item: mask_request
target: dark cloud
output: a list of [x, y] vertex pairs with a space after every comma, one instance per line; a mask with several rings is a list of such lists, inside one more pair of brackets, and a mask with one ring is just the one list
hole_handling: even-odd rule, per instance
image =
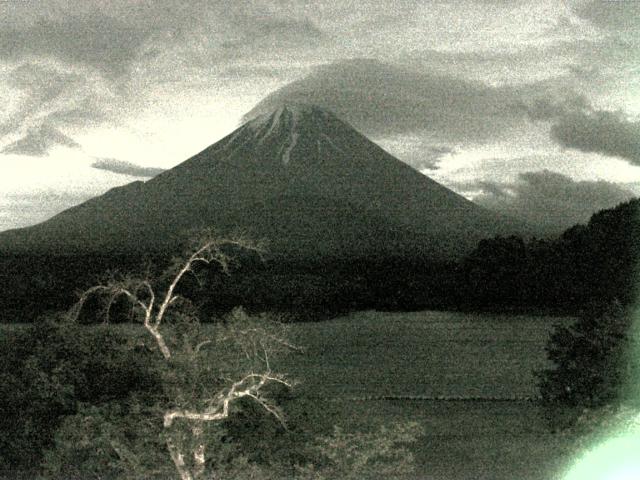
[[13, 69], [8, 79], [9, 85], [20, 90], [28, 93], [31, 101], [39, 104], [54, 100], [60, 96], [71, 88], [77, 87], [84, 83], [84, 77], [76, 73], [63, 71], [50, 67], [29, 62], [25, 62]]
[[591, 105], [586, 96], [565, 91], [561, 98], [548, 94], [544, 96], [537, 96], [525, 97], [514, 106], [515, 109], [520, 110], [525, 113], [530, 120], [535, 121], [542, 121], [555, 120], [561, 117], [575, 113], [591, 110]]
[[[552, 78], [566, 71], [565, 64], [567, 60], [563, 59], [562, 52], [555, 52], [551, 54], [547, 49], [534, 46], [527, 46], [516, 50], [508, 51], [485, 48], [466, 51], [445, 51], [430, 49], [416, 49], [401, 57], [402, 61], [430, 72], [437, 72], [460, 78], [474, 78], [489, 82], [519, 84], [527, 84], [537, 80]], [[544, 70], [539, 67], [542, 62], [545, 66]]]
[[276, 16], [250, 15], [244, 14], [235, 14], [234, 21], [235, 25], [239, 31], [243, 31], [246, 38], [249, 39], [253, 38], [258, 42], [263, 41], [267, 37], [279, 39], [286, 41], [310, 41], [322, 39], [326, 36], [315, 24], [308, 19]]
[[438, 169], [439, 163], [443, 156], [455, 153], [455, 150], [449, 147], [443, 146], [426, 146], [422, 151], [421, 157], [413, 159], [410, 163], [413, 167], [419, 170], [429, 169], [430, 170]]
[[578, 79], [582, 80], [591, 81], [598, 78], [601, 75], [602, 71], [601, 67], [593, 65], [586, 65], [574, 62], [566, 64], [566, 68], [572, 75]]
[[561, 98], [548, 95], [545, 97], [535, 96], [517, 103], [514, 108], [525, 112], [530, 120], [537, 121], [551, 122], [550, 135], [553, 140], [563, 147], [610, 156], [621, 157], [634, 164], [640, 165], [640, 122], [630, 121], [620, 112], [601, 110], [595, 109], [585, 95], [571, 94], [566, 94]]
[[507, 135], [514, 123], [523, 120], [524, 115], [512, 106], [520, 101], [519, 92], [510, 88], [495, 88], [449, 76], [418, 72], [411, 69], [370, 59], [353, 59], [338, 62], [320, 67], [303, 79], [290, 83], [269, 95], [245, 116], [245, 120], [275, 109], [283, 103], [292, 101], [317, 104], [329, 109], [369, 135], [386, 136], [397, 134], [424, 133], [431, 134], [440, 141], [457, 140], [481, 141]]
[[3, 148], [0, 153], [33, 156], [46, 156], [51, 148], [57, 146], [63, 146], [75, 148], [79, 147], [78, 143], [52, 126], [45, 123], [45, 124], [29, 129], [23, 137]]
[[[497, 182], [483, 180], [474, 183], [471, 185], [467, 185], [467, 188], [471, 187], [478, 188], [482, 191], [484, 196], [486, 196], [503, 199], [508, 198], [510, 194], [509, 193], [504, 185]], [[484, 197], [480, 197], [479, 200], [480, 200]]]
[[562, 146], [586, 152], [597, 152], [605, 155], [621, 157], [636, 165], [640, 165], [640, 122], [627, 121], [621, 114], [615, 112], [601, 111], [582, 112], [578, 111], [561, 116], [551, 129], [551, 136]]
[[6, 118], [0, 126], [0, 135], [14, 132], [24, 127], [31, 117], [40, 115], [50, 105], [56, 102], [67, 90], [78, 86], [78, 76], [61, 72], [55, 69], [28, 63], [24, 63], [13, 69], [7, 77], [9, 86], [19, 91], [22, 96], [15, 111]]
[[479, 189], [483, 192], [474, 198], [475, 202], [485, 207], [522, 220], [537, 226], [546, 233], [558, 233], [574, 224], [587, 222], [593, 213], [604, 208], [610, 208], [635, 196], [632, 192], [616, 184], [604, 181], [576, 181], [567, 176], [547, 170], [533, 172], [528, 172], [520, 174], [517, 182], [509, 184], [482, 181], [468, 187]]
[[209, 72], [213, 65], [218, 73], [227, 69], [238, 67], [237, 63], [261, 66], [266, 63], [268, 65], [278, 59], [287, 59], [289, 63], [295, 63], [304, 51], [312, 51], [331, 40], [315, 23], [305, 17], [298, 17], [282, 12], [274, 12], [270, 9], [262, 8], [257, 4], [249, 8], [243, 8], [240, 4], [210, 5], [205, 7], [203, 17], [198, 22], [189, 24], [179, 38], [173, 36], [165, 52], [158, 51], [157, 54], [175, 62], [173, 47], [184, 53], [188, 68], [198, 67]]
[[114, 173], [137, 177], [152, 177], [161, 173], [166, 170], [160, 168], [144, 167], [129, 162], [108, 158], [99, 158], [91, 166], [94, 168], [109, 171]]
[[93, 101], [87, 100], [83, 102], [79, 102], [77, 107], [61, 108], [47, 115], [46, 120], [57, 125], [79, 126], [96, 125], [105, 122], [107, 118], [106, 114], [100, 111], [99, 106]]
[[634, 0], [617, 0], [611, 1], [595, 0], [591, 0], [577, 6], [575, 9], [576, 13], [581, 17], [600, 27], [605, 28], [617, 33], [633, 33], [640, 30], [640, 3]]
[[325, 35], [309, 18], [289, 16], [286, 12], [276, 12], [268, 5], [245, 1], [235, 2], [194, 0], [187, 2], [173, 0], [147, 1], [131, 1], [125, 0], [98, 4], [70, 1], [64, 9], [43, 8], [43, 13], [30, 21], [3, 23], [0, 32], [0, 59], [11, 60], [53, 58], [70, 65], [90, 66], [109, 79], [125, 78], [136, 62], [158, 56], [178, 45], [192, 45], [193, 50], [232, 51], [239, 47], [253, 45], [262, 48], [281, 47], [286, 44], [305, 43], [316, 41]]
[[110, 78], [125, 73], [131, 62], [137, 55], [141, 46], [150, 33], [146, 26], [130, 26], [115, 18], [96, 12], [90, 15], [78, 16], [71, 15], [65, 18], [55, 19], [40, 19], [34, 24], [10, 27], [4, 27], [0, 32], [0, 59], [18, 60], [31, 56], [57, 59], [74, 65], [78, 64], [92, 66]]

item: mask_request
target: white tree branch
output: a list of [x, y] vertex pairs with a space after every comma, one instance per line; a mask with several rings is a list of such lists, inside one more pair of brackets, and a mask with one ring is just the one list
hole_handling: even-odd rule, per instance
[[204, 476], [206, 464], [205, 451], [205, 444], [202, 438], [203, 432], [203, 428], [202, 424], [197, 424], [192, 428], [192, 432], [195, 443], [195, 447], [193, 451], [194, 472], [194, 476], [197, 480]]
[[[184, 409], [175, 409], [165, 412], [164, 419], [164, 424], [165, 428], [171, 427], [174, 420], [180, 418], [193, 421], [207, 422], [221, 420], [228, 417], [231, 403], [240, 398], [247, 397], [258, 399], [258, 393], [267, 383], [274, 382], [290, 387], [291, 385], [284, 377], [271, 374], [271, 372], [267, 372], [262, 374], [251, 373], [242, 378], [231, 385], [227, 392], [221, 392], [217, 397], [214, 405], [201, 411], [197, 411]], [[276, 416], [282, 422], [282, 416], [272, 408], [264, 408], [270, 413]], [[262, 401], [257, 402], [265, 407], [266, 403]]]
[[203, 347], [212, 343], [213, 341], [209, 339], [207, 339], [197, 344], [194, 349], [194, 353], [197, 354], [198, 354]]
[[[194, 403], [204, 405], [203, 409], [177, 408], [166, 411], [163, 416], [164, 428], [169, 429], [177, 418], [192, 422], [192, 437], [195, 445], [192, 451], [192, 465], [188, 465], [183, 452], [169, 434], [165, 439], [169, 453], [181, 480], [197, 480], [203, 478], [206, 464], [205, 451], [206, 444], [203, 438], [203, 423], [228, 418], [232, 403], [241, 398], [250, 397], [267, 412], [284, 424], [282, 413], [262, 395], [263, 388], [270, 383], [280, 383], [290, 388], [290, 383], [282, 376], [271, 373], [269, 357], [270, 353], [268, 342], [298, 351], [302, 350], [280, 336], [270, 333], [268, 329], [249, 328], [230, 332], [230, 336], [216, 337], [215, 343], [227, 341], [233, 342], [247, 358], [249, 368], [261, 362], [266, 370], [262, 373], [249, 373], [220, 391], [214, 398], [208, 400], [200, 398], [194, 399]], [[169, 308], [180, 300], [187, 300], [175, 292], [180, 282], [189, 271], [197, 277], [194, 266], [200, 263], [207, 265], [216, 264], [228, 275], [232, 258], [222, 249], [227, 245], [253, 251], [262, 256], [262, 247], [240, 236], [230, 239], [216, 239], [209, 231], [207, 236], [179, 266], [164, 293], [157, 295], [149, 280], [126, 278], [119, 280], [113, 278], [105, 284], [92, 287], [81, 294], [79, 300], [68, 313], [73, 320], [77, 320], [85, 303], [93, 295], [108, 294], [104, 321], [109, 322], [109, 314], [118, 297], [124, 295], [132, 306], [132, 314], [144, 314], [143, 325], [155, 340], [165, 360], [171, 359], [172, 354], [160, 329]], [[186, 348], [187, 352], [196, 355], [206, 346], [215, 342], [210, 339], [204, 339], [192, 350], [189, 344]], [[126, 452], [114, 444], [120, 457], [126, 460]]]
[[193, 476], [189, 471], [184, 460], [184, 456], [180, 450], [173, 442], [171, 439], [167, 439], [166, 442], [169, 452], [171, 458], [181, 479], [182, 480], [194, 480]]

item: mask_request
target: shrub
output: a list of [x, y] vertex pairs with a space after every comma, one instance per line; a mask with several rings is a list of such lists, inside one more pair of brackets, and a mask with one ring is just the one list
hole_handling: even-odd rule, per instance
[[584, 311], [572, 326], [557, 326], [551, 335], [546, 348], [548, 358], [553, 362], [554, 367], [538, 373], [540, 391], [551, 422], [560, 427], [573, 423], [578, 415], [585, 409], [599, 408], [617, 402], [625, 384], [631, 377], [635, 368], [631, 362], [632, 358], [627, 355], [634, 340], [630, 334], [631, 316], [618, 302], [604, 306], [592, 306]]
[[0, 461], [9, 468], [18, 469], [37, 466], [41, 459], [43, 450], [51, 446], [54, 434], [64, 417], [77, 413], [81, 405], [100, 405], [107, 402], [125, 401], [131, 394], [146, 395], [157, 395], [161, 392], [158, 373], [152, 370], [146, 348], [133, 348], [127, 336], [114, 330], [101, 327], [83, 327], [47, 321], [24, 328], [20, 327], [10, 330], [0, 339], [0, 410], [4, 413], [0, 418]]
[[417, 422], [409, 422], [405, 424], [395, 425], [390, 428], [383, 426], [379, 431], [372, 433], [347, 433], [336, 426], [332, 435], [319, 438], [312, 448], [316, 453], [318, 457], [314, 463], [298, 469], [298, 479], [303, 480], [340, 479], [347, 480], [358, 480], [379, 478], [384, 479], [405, 478], [414, 473], [414, 458], [409, 446], [417, 441], [418, 437], [424, 434], [423, 430]]
[[126, 402], [111, 402], [98, 406], [81, 406], [76, 414], [65, 417], [62, 421], [54, 436], [52, 448], [45, 452], [43, 464], [43, 477], [53, 479], [78, 480], [121, 479], [125, 480], [164, 479], [173, 477], [175, 470], [166, 453], [166, 448], [161, 438], [162, 425], [159, 419], [159, 410], [145, 406], [133, 398]]

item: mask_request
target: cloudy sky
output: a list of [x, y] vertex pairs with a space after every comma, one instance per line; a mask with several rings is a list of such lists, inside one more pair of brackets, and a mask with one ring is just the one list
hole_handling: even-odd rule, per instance
[[188, 0], [0, 0], [0, 230], [33, 224], [112, 187], [151, 176], [188, 158], [236, 128], [245, 119], [290, 100], [323, 104], [404, 161], [477, 203], [554, 228], [588, 219], [590, 213], [640, 194], [640, 1], [574, 0], [329, 1], [257, 0], [252, 1]]

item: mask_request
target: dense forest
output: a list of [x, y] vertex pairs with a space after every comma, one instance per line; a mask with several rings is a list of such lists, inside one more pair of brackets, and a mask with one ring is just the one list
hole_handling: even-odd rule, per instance
[[[250, 311], [277, 311], [290, 314], [293, 321], [311, 320], [330, 317], [347, 311], [367, 309], [399, 310], [444, 309], [577, 313], [588, 303], [607, 303], [615, 299], [625, 305], [631, 304], [635, 294], [634, 282], [640, 250], [640, 200], [632, 200], [614, 208], [595, 213], [587, 225], [576, 225], [554, 239], [525, 239], [515, 236], [486, 239], [461, 260], [449, 262], [403, 256], [393, 258], [305, 259], [245, 256], [237, 261], [230, 276], [222, 275], [215, 268], [200, 272], [200, 284], [185, 282], [182, 293], [193, 300], [208, 316], [227, 312], [238, 304]], [[0, 322], [32, 322], [48, 312], [68, 309], [77, 299], [76, 292], [94, 284], [109, 271], [155, 273], [164, 271], [173, 252], [134, 252], [127, 255], [110, 254], [66, 256], [5, 254], [1, 256], [0, 283], [3, 293], [0, 308]]]

